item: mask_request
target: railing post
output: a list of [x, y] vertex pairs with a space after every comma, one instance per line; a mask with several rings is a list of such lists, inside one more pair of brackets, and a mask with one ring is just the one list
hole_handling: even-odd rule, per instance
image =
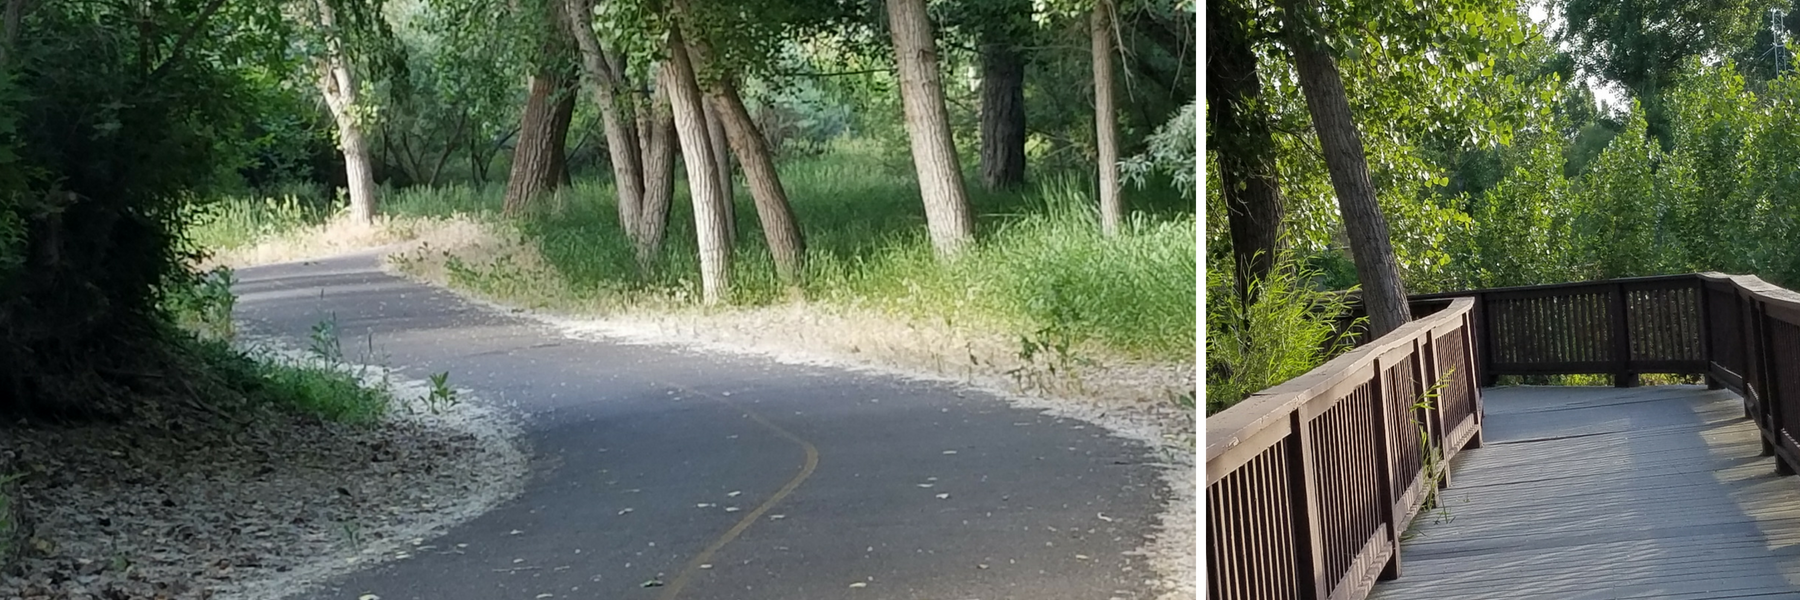
[[1707, 279], [1702, 275], [1694, 274], [1698, 291], [1699, 331], [1704, 367], [1703, 379], [1708, 390], [1723, 389], [1723, 382], [1713, 374], [1716, 359], [1713, 346], [1712, 332], [1715, 325], [1712, 321], [1711, 294]]
[[1630, 356], [1631, 350], [1626, 295], [1624, 283], [1615, 283], [1612, 287], [1611, 312], [1611, 327], [1613, 335], [1613, 350], [1615, 357], [1614, 385], [1621, 388], [1637, 386], [1637, 376], [1630, 371]]
[[1398, 517], [1395, 510], [1398, 494], [1394, 484], [1394, 457], [1392, 445], [1393, 435], [1390, 429], [1384, 363], [1378, 358], [1372, 362], [1373, 371], [1370, 386], [1372, 395], [1373, 419], [1377, 468], [1377, 491], [1382, 520], [1387, 526], [1388, 542], [1394, 550], [1379, 576], [1379, 580], [1392, 580], [1400, 576], [1400, 542], [1398, 528]]
[[1315, 451], [1310, 436], [1310, 416], [1303, 407], [1290, 415], [1292, 442], [1287, 453], [1291, 505], [1294, 511], [1295, 576], [1301, 600], [1324, 600], [1330, 592], [1323, 560], [1323, 536], [1318, 517], [1320, 511], [1319, 490], [1314, 458]]
[[1776, 472], [1780, 475], [1795, 475], [1795, 466], [1787, 461], [1775, 447], [1785, 426], [1785, 411], [1780, 400], [1784, 392], [1777, 383], [1777, 379], [1773, 374], [1774, 362], [1772, 358], [1772, 337], [1766, 305], [1759, 301], [1753, 303], [1755, 307], [1756, 355], [1759, 382], [1762, 390], [1761, 401], [1768, 416], [1765, 430], [1758, 433], [1762, 435], [1765, 455], [1773, 455], [1776, 460]]
[[[1471, 361], [1470, 381], [1481, 387], [1492, 387], [1497, 385], [1498, 375], [1494, 374], [1492, 359], [1494, 355], [1491, 317], [1487, 307], [1487, 293], [1477, 293], [1475, 297], [1475, 304], [1472, 310], [1476, 317], [1465, 323], [1465, 330], [1473, 325], [1478, 328], [1468, 330], [1468, 337], [1465, 338], [1467, 353], [1473, 356], [1477, 354], [1476, 349], [1480, 348], [1478, 361]], [[1473, 368], [1479, 364], [1478, 370]]]
[[[1416, 358], [1414, 365], [1415, 380], [1414, 395], [1423, 400], [1426, 393], [1436, 387], [1441, 374], [1437, 367], [1435, 333], [1429, 329], [1424, 332], [1424, 340], [1415, 340], [1413, 345]], [[1436, 452], [1439, 458], [1449, 455], [1444, 447], [1448, 430], [1443, 411], [1441, 388], [1440, 393], [1427, 404], [1426, 411], [1427, 442], [1421, 453]], [[1446, 464], [1422, 454], [1422, 462], [1437, 465], [1443, 473], [1425, 473], [1424, 476], [1439, 477], [1437, 481], [1439, 488], [1449, 487], [1449, 471]], [[1428, 496], [1435, 497], [1430, 491], [1423, 491]]]
[[1458, 366], [1466, 371], [1462, 380], [1467, 387], [1468, 397], [1472, 407], [1475, 431], [1465, 448], [1478, 448], [1482, 446], [1483, 433], [1484, 409], [1482, 404], [1480, 390], [1482, 386], [1478, 385], [1476, 365], [1483, 364], [1484, 356], [1477, 356], [1477, 339], [1473, 327], [1475, 319], [1471, 316], [1465, 316], [1460, 332], [1465, 350], [1463, 364]]

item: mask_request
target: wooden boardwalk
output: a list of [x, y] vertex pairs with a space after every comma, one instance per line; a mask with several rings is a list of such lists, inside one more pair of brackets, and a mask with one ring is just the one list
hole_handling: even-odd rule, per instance
[[1774, 458], [1761, 455], [1756, 425], [1746, 419], [1737, 394], [1695, 386], [1662, 386], [1631, 388], [1522, 387], [1485, 389], [1485, 446], [1459, 455], [1441, 508], [1421, 513], [1403, 544], [1401, 578], [1376, 585], [1370, 598], [1381, 600], [1435, 600], [1451, 598], [1661, 599], [1800, 598], [1800, 478], [1776, 475]]

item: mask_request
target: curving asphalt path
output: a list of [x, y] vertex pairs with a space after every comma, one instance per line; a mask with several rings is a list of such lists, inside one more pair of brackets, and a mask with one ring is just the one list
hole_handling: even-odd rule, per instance
[[661, 347], [569, 339], [537, 323], [462, 301], [450, 293], [383, 274], [372, 254], [240, 270], [238, 317], [255, 333], [286, 336], [303, 345], [312, 325], [334, 314], [347, 352], [370, 341], [387, 363], [413, 379], [448, 370], [454, 384], [520, 411], [533, 470], [521, 495], [427, 543], [440, 550], [350, 573], [300, 598], [354, 598], [373, 593], [384, 600], [631, 599], [842, 599], [1033, 600], [1150, 598], [1154, 576], [1143, 558], [1129, 554], [1152, 535], [1162, 487], [1148, 449], [1083, 423], [1011, 407], [1001, 400], [952, 386]]

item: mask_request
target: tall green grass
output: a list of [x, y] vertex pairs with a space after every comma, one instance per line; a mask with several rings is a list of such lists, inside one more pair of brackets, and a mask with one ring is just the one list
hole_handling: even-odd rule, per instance
[[[1101, 236], [1089, 180], [1053, 174], [1018, 192], [985, 192], [971, 185], [971, 203], [977, 215], [978, 244], [955, 260], [941, 261], [931, 251], [918, 190], [907, 171], [892, 168], [873, 153], [842, 149], [824, 156], [783, 163], [780, 172], [808, 248], [803, 291], [808, 300], [879, 309], [893, 313], [1005, 331], [1037, 343], [1096, 344], [1137, 359], [1191, 360], [1195, 351], [1196, 227], [1192, 203], [1164, 184], [1127, 192], [1136, 211], [1124, 235], [1111, 239]], [[547, 261], [558, 289], [547, 289], [509, 264], [451, 264], [453, 283], [522, 303], [540, 306], [615, 307], [692, 304], [700, 288], [692, 218], [685, 188], [678, 184], [666, 247], [654, 271], [641, 271], [617, 221], [613, 189], [605, 182], [582, 181], [510, 225]], [[790, 292], [776, 279], [748, 191], [741, 186], [735, 192], [736, 241], [731, 302], [751, 306], [786, 301]], [[497, 186], [402, 190], [385, 196], [383, 212], [396, 215], [496, 214], [502, 190]], [[243, 203], [248, 210], [261, 210], [263, 205]]]

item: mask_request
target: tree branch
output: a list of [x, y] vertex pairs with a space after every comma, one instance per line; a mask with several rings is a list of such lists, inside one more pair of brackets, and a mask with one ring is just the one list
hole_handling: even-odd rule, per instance
[[211, 0], [202, 10], [198, 16], [180, 36], [163, 62], [154, 68], [145, 78], [146, 82], [152, 82], [162, 75], [170, 65], [175, 63], [180, 58], [187, 47], [217, 11], [225, 4], [226, 0]]

